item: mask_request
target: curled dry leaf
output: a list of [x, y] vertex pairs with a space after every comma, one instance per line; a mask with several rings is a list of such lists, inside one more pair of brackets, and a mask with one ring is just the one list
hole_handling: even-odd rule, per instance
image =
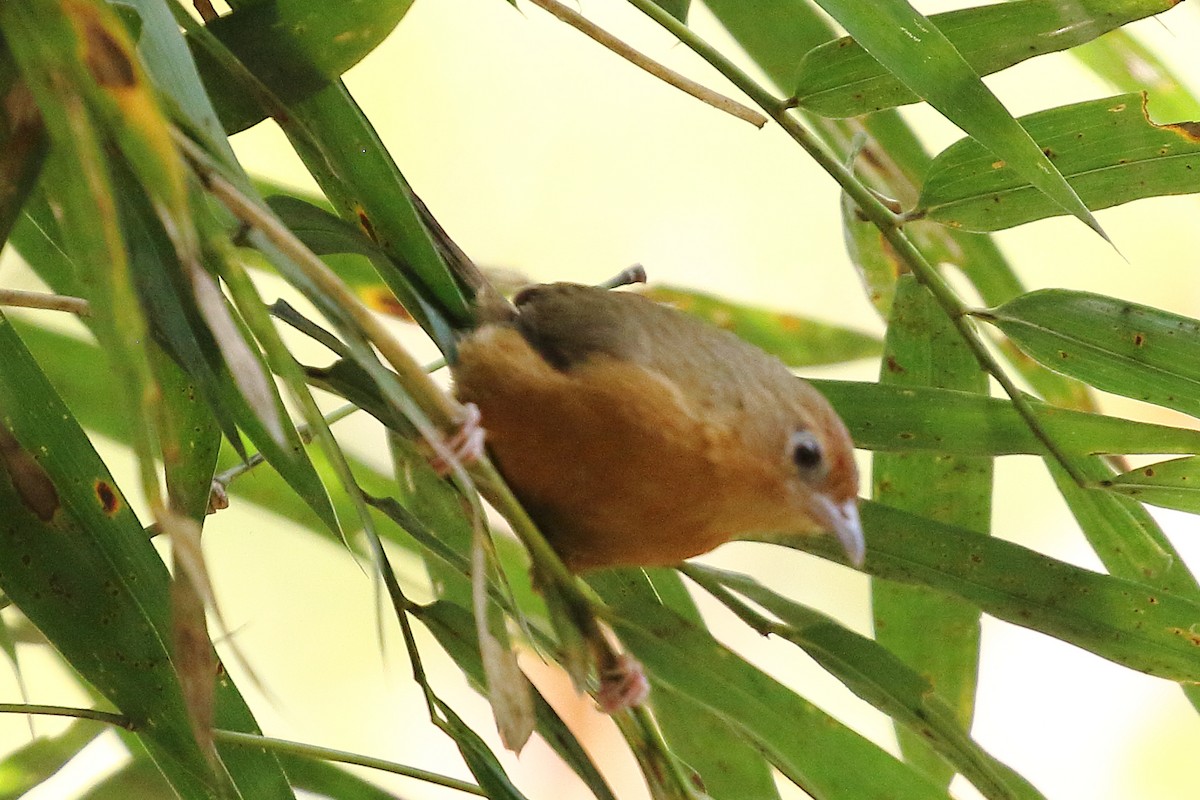
[[239, 389], [276, 444], [283, 448], [288, 447], [275, 399], [275, 394], [272, 384], [261, 363], [243, 337], [227, 307], [223, 296], [214, 278], [198, 265], [193, 263], [187, 267], [198, 307], [211, 331]]
[[483, 530], [476, 530], [472, 549], [472, 599], [482, 661], [487, 681], [488, 696], [503, 744], [509, 750], [519, 753], [528, 740], [536, 724], [531, 688], [528, 680], [520, 668], [514, 650], [505, 642], [501, 642], [489, 629], [489, 608], [487, 591], [488, 545]]

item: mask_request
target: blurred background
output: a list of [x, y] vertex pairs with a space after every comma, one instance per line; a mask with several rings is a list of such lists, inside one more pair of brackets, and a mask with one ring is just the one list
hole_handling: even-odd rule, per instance
[[[633, 263], [643, 263], [651, 278], [881, 334], [884, 327], [867, 301], [843, 246], [836, 185], [772, 124], [761, 130], [707, 107], [650, 77], [534, 7], [495, 0], [418, 0], [389, 40], [345, 78], [408, 179], [454, 238], [479, 263], [520, 271], [531, 280], [601, 281]], [[452, 743], [431, 726], [390, 618], [380, 625], [373, 582], [346, 551], [237, 502], [208, 521], [204, 543], [225, 621], [269, 694], [265, 696], [231, 665], [267, 734], [357, 752], [469, 778]], [[1196, 797], [1195, 754], [1200, 744], [1200, 720], [1172, 684], [1126, 670], [1056, 640], [986, 618], [975, 738], [1055, 800], [1183, 800]], [[1146, 200], [1098, 214], [1119, 253], [1075, 221], [1049, 220], [1001, 233], [996, 237], [1029, 288], [1054, 286], [1093, 290], [1200, 318], [1195, 197]], [[1100, 570], [1038, 459], [1010, 456], [997, 461], [995, 534], [1084, 567]], [[871, 629], [866, 577], [841, 567], [762, 545], [732, 544], [705, 559], [744, 572], [867, 633]], [[719, 637], [838, 718], [894, 750], [890, 723], [790, 646], [762, 639], [713, 604], [704, 604]], [[1014, 115], [1114, 93], [1062, 53], [1038, 58], [987, 80]], [[613, 724], [574, 694], [564, 676], [529, 657], [524, 661], [533, 678], [587, 744], [623, 799], [647, 796]], [[721, 92], [737, 94], [720, 76], [621, 0], [580, 0], [582, 13], [642, 52]], [[1186, 4], [1160, 19], [1129, 27], [1200, 90], [1200, 12]], [[521, 755], [505, 760], [515, 781], [533, 799], [571, 800], [590, 796], [536, 737]], [[313, 186], [279, 131], [265, 122], [233, 140], [248, 171], [296, 186]], [[428, 669], [438, 690], [499, 751], [489, 710], [427, 636]], [[116, 768], [123, 750], [108, 733], [58, 776], [28, 797], [39, 800], [75, 797], [95, 775]], [[31, 703], [88, 704], [62, 677], [61, 668], [24, 647], [21, 666]], [[1200, 525], [1194, 517], [1151, 509], [1195, 570], [1200, 568]], [[385, 468], [379, 430], [362, 414], [337, 426], [349, 449]], [[962, 135], [928, 108], [904, 108], [933, 152]], [[1189, 426], [1195, 421], [1163, 410], [1104, 396], [1101, 407], [1110, 413]], [[459, 793], [373, 772], [369, 777], [411, 798], [459, 797]], [[690, 25], [729, 55], [739, 51], [696, 2]], [[29, 742], [28, 721], [0, 715], [0, 751]], [[879, 365], [865, 360], [812, 375], [872, 381]], [[102, 453], [119, 478], [133, 474], [130, 454], [102, 442]], [[5, 286], [36, 286], [9, 253], [0, 267]], [[0, 670], [0, 697], [17, 702], [21, 691], [10, 670]], [[425, 581], [421, 565], [399, 558], [400, 576], [419, 588]], [[967, 3], [919, 2], [927, 15]], [[63, 723], [38, 718], [33, 730], [51, 734]], [[805, 797], [795, 786], [781, 784], [785, 798]], [[410, 336], [418, 355], [434, 352]], [[955, 784], [960, 797], [974, 797], [972, 788]], [[264, 278], [268, 300], [278, 284]]]

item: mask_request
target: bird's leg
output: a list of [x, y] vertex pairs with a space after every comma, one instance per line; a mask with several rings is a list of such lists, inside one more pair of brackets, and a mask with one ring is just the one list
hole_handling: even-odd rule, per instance
[[610, 715], [643, 704], [650, 693], [650, 684], [640, 663], [626, 653], [616, 654], [611, 652], [606, 653], [598, 664], [599, 688], [595, 696], [596, 701], [601, 711]]
[[[481, 416], [478, 406], [473, 403], [463, 404], [464, 416], [456, 431], [444, 440], [443, 447], [431, 456], [430, 463], [439, 476], [445, 477], [451, 472], [455, 463], [469, 464], [478, 460], [484, 452], [485, 438], [485, 431], [481, 424]], [[442, 454], [447, 451], [452, 458], [447, 460]]]

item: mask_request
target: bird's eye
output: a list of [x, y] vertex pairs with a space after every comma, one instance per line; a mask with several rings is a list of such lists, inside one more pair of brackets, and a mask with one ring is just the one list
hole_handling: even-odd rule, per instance
[[791, 459], [802, 473], [810, 473], [820, 468], [823, 463], [823, 453], [820, 443], [814, 434], [808, 431], [798, 431], [792, 434], [789, 443]]

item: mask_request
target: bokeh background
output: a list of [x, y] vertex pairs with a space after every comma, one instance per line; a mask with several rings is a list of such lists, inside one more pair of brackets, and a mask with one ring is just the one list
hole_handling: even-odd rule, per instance
[[[775, 127], [757, 130], [661, 84], [529, 4], [487, 0], [418, 0], [395, 33], [345, 79], [409, 180], [464, 249], [482, 264], [517, 270], [534, 280], [597, 282], [636, 262], [644, 264], [652, 278], [882, 334], [843, 247], [836, 185]], [[243, 504], [209, 518], [204, 541], [224, 618], [267, 693], [238, 676], [268, 734], [377, 756], [468, 778], [453, 745], [430, 725], [391, 619], [380, 621], [374, 584], [349, 553]], [[986, 618], [975, 737], [1054, 800], [1189, 800], [1195, 797], [1200, 720], [1172, 684], [1126, 670], [1047, 637]], [[1076, 222], [1050, 219], [997, 235], [1028, 288], [1059, 286], [1101, 292], [1200, 318], [1196, 198], [1151, 199], [1098, 214], [1119, 253]], [[1100, 570], [1037, 459], [1011, 456], [997, 462], [995, 534], [1073, 563]], [[867, 580], [847, 569], [762, 545], [732, 544], [705, 558], [756, 577], [867, 632], [870, 626]], [[762, 639], [712, 604], [704, 604], [720, 637], [828, 711], [888, 747], [895, 747], [889, 723], [790, 646]], [[987, 81], [1015, 114], [1114, 93], [1064, 54], [1036, 58]], [[574, 694], [563, 676], [529, 657], [525, 666], [594, 753], [622, 798], [645, 798], [644, 788], [612, 724]], [[620, 0], [580, 0], [581, 12], [644, 53], [722, 92], [737, 94], [713, 70]], [[1164, 17], [1130, 26], [1200, 92], [1200, 13], [1186, 4]], [[536, 737], [520, 756], [507, 758], [512, 776], [532, 800], [568, 800], [590, 796]], [[313, 185], [279, 132], [266, 122], [233, 140], [248, 170], [297, 187]], [[109, 734], [29, 798], [61, 800], [120, 763], [122, 746]], [[489, 710], [425, 636], [433, 683], [499, 751]], [[31, 702], [87, 705], [54, 662], [22, 648], [23, 676]], [[1151, 509], [1194, 570], [1200, 568], [1200, 524], [1195, 517]], [[386, 466], [379, 430], [367, 419], [350, 419], [336, 428], [350, 450]], [[935, 152], [961, 135], [925, 108], [903, 110]], [[1195, 421], [1161, 410], [1105, 396], [1105, 411], [1188, 426]], [[411, 798], [459, 797], [459, 793], [377, 773], [371, 777]], [[729, 54], [739, 51], [696, 2], [690, 24]], [[29, 741], [27, 719], [0, 716], [0, 752]], [[814, 372], [821, 377], [871, 380], [878, 364], [865, 361]], [[5, 285], [37, 286], [9, 253], [0, 265]], [[132, 473], [129, 453], [101, 441], [102, 453], [120, 477]], [[0, 669], [0, 697], [16, 702], [21, 690], [8, 669]], [[425, 583], [421, 565], [399, 558], [398, 571], [415, 587]], [[52, 734], [63, 723], [38, 718], [33, 730]], [[925, 14], [966, 3], [920, 2]], [[266, 295], [286, 288], [265, 277]], [[959, 797], [974, 797], [971, 787], [955, 784]], [[784, 797], [805, 796], [787, 784]]]

